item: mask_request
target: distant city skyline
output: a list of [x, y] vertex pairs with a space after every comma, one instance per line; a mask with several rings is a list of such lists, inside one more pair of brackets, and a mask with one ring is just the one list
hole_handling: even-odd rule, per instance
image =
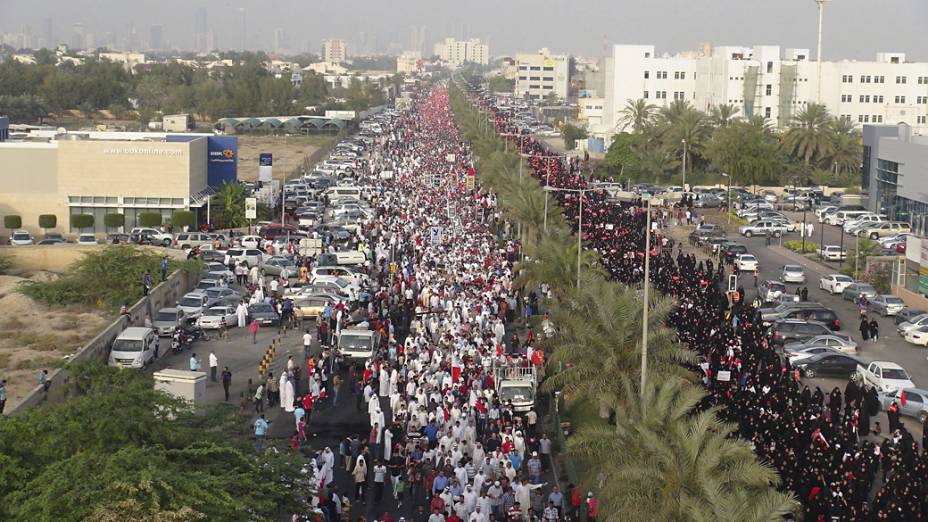
[[[616, 43], [654, 43], [659, 54], [698, 49], [705, 43], [716, 45], [771, 45], [815, 49], [817, 10], [814, 0], [781, 0], [775, 3], [746, 0], [654, 0], [616, 3], [603, 0], [512, 0], [508, 2], [473, 0], [465, 8], [438, 0], [359, 0], [311, 4], [295, 0], [281, 0], [270, 3], [253, 0], [163, 0], [153, 4], [139, 0], [48, 0], [34, 3], [0, 0], [0, 31], [10, 43], [26, 43], [35, 46], [73, 45], [142, 49], [174, 49], [183, 51], [228, 50], [254, 50], [320, 53], [323, 38], [344, 39], [353, 54], [398, 54], [406, 49], [430, 54], [433, 43], [445, 37], [479, 38], [489, 45], [491, 56], [509, 55], [545, 47], [557, 52], [594, 57], [606, 55], [605, 49]], [[921, 26], [928, 17], [928, 3], [923, 0], [882, 0], [876, 10], [871, 0], [832, 0], [826, 4], [824, 54], [825, 60], [871, 60], [878, 51], [906, 52], [909, 60], [928, 60], [928, 46], [924, 45]]]

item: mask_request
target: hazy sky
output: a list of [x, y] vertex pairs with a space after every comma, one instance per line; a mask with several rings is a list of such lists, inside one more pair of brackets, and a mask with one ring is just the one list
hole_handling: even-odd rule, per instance
[[[319, 51], [321, 38], [343, 38], [355, 49], [363, 45], [368, 52], [405, 50], [413, 46], [413, 26], [425, 27], [423, 51], [430, 52], [433, 42], [444, 35], [478, 37], [489, 41], [491, 55], [534, 50], [545, 45], [555, 51], [592, 56], [602, 55], [604, 43], [656, 44], [659, 53], [697, 48], [703, 41], [718, 45], [745, 45], [764, 44], [815, 49], [818, 11], [813, 0], [523, 0], [180, 0], [0, 0], [0, 33], [30, 32], [34, 38], [42, 37], [50, 17], [55, 41], [70, 44], [76, 22], [99, 43], [125, 42], [134, 24], [136, 38], [142, 47], [148, 42], [151, 24], [163, 25], [163, 40], [173, 48], [193, 49], [197, 8], [203, 8], [221, 49], [240, 49], [242, 40], [241, 7], [245, 13], [248, 48], [273, 50], [275, 28], [283, 29], [286, 49]], [[903, 51], [911, 59], [928, 60], [928, 42], [923, 31], [928, 20], [928, 0], [832, 0], [826, 5], [824, 59], [872, 59], [877, 51]]]

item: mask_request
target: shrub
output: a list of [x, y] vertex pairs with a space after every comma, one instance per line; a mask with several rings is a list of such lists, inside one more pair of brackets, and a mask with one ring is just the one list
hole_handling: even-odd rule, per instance
[[44, 214], [39, 216], [38, 223], [39, 227], [43, 229], [47, 232], [48, 229], [55, 228], [57, 225], [57, 216], [49, 214]]
[[12, 266], [12, 262], [9, 256], [0, 256], [0, 275], [5, 274]]
[[22, 221], [21, 216], [17, 215], [8, 215], [4, 217], [4, 228], [11, 229], [18, 229], [22, 227]]
[[82, 231], [84, 229], [93, 227], [95, 220], [93, 214], [75, 214], [71, 216], [71, 220], [72, 226]]
[[805, 249], [803, 250], [803, 240], [790, 240], [784, 242], [783, 246], [792, 251], [802, 254], [816, 253], [819, 248], [819, 244], [815, 243], [810, 240], [805, 240]]
[[139, 214], [138, 218], [139, 224], [143, 227], [159, 227], [162, 223], [162, 214], [157, 212], [144, 212]]
[[[158, 274], [160, 257], [156, 254], [129, 246], [111, 246], [98, 251], [85, 253], [82, 258], [70, 265], [63, 276], [56, 280], [47, 282], [27, 281], [20, 283], [18, 291], [36, 301], [49, 305], [85, 304], [93, 306], [115, 308], [126, 302], [134, 304], [142, 295], [141, 277], [147, 268], [152, 274]], [[199, 271], [203, 266], [199, 261], [171, 262], [171, 270]]]
[[125, 215], [117, 213], [104, 214], [104, 223], [106, 227], [111, 229], [118, 228], [124, 226], [125, 222]]
[[176, 211], [173, 215], [173, 223], [174, 227], [180, 228], [187, 227], [193, 227], [196, 221], [196, 218], [194, 213], [190, 211]]

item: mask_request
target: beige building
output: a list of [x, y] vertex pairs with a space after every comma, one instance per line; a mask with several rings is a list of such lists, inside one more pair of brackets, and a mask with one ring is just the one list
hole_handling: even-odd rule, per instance
[[[95, 218], [94, 232], [117, 232], [105, 228], [103, 215], [111, 213], [125, 214], [125, 231], [137, 225], [138, 215], [143, 212], [160, 212], [167, 223], [176, 210], [197, 210], [205, 205], [205, 195], [209, 192], [207, 173], [207, 137], [197, 137], [185, 142], [167, 142], [164, 138], [148, 137], [143, 140], [125, 140], [125, 135], [133, 133], [85, 133], [54, 137], [79, 139], [58, 139], [0, 142], [0, 216], [19, 215], [26, 230], [38, 234], [38, 215], [52, 214], [58, 217], [58, 232], [77, 233], [71, 226], [70, 215], [91, 213]], [[134, 133], [138, 136], [157, 136], [157, 133]], [[103, 135], [115, 135], [105, 140]]]
[[516, 79], [515, 94], [520, 97], [528, 96], [534, 99], [546, 98], [552, 94], [561, 99], [567, 98], [569, 93], [569, 77], [570, 61], [568, 56], [551, 54], [547, 49], [543, 49], [533, 54], [516, 54], [516, 60], [518, 75]]
[[413, 74], [418, 72], [418, 66], [421, 61], [421, 53], [417, 51], [404, 51], [397, 59], [397, 73], [406, 74]]
[[346, 44], [343, 40], [331, 39], [323, 39], [322, 56], [323, 61], [332, 64], [339, 64], [348, 60], [348, 52]]
[[435, 44], [433, 51], [441, 60], [446, 62], [453, 67], [459, 67], [466, 63], [473, 63], [486, 66], [489, 62], [489, 53], [487, 45], [482, 43], [479, 39], [459, 40], [452, 38], [447, 38], [443, 41]]

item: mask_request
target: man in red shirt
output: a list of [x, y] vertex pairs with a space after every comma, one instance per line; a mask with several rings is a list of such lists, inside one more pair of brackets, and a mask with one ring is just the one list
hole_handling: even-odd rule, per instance
[[597, 502], [593, 496], [593, 492], [588, 492], [587, 497], [587, 522], [596, 522], [596, 520], [598, 515]]
[[582, 496], [582, 492], [579, 487], [572, 484], [568, 484], [568, 490], [570, 493], [570, 499], [572, 518], [574, 520], [578, 520], [580, 513], [580, 508], [583, 500]]

